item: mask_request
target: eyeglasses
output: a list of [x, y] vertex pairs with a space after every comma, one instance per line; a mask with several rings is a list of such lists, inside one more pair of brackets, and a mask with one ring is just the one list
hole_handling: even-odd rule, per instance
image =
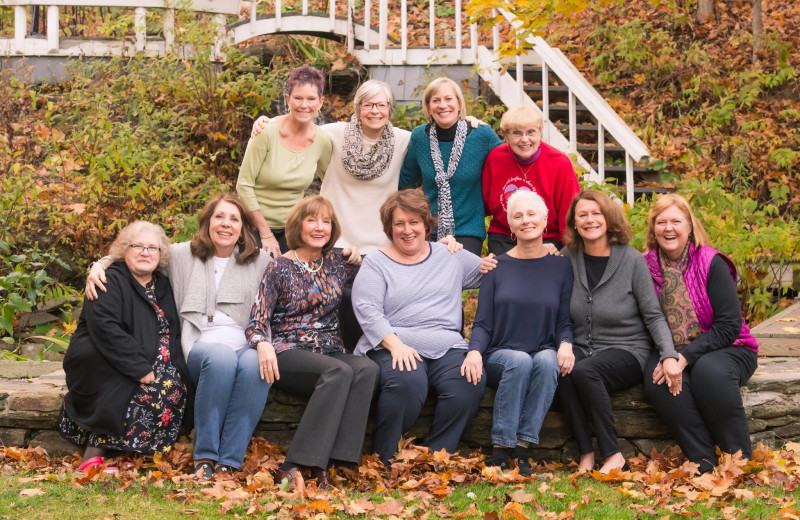
[[535, 128], [531, 128], [524, 132], [520, 130], [515, 130], [509, 133], [509, 138], [516, 141], [521, 140], [523, 136], [527, 137], [529, 139], [534, 139], [540, 134], [540, 130]]
[[362, 102], [360, 105], [362, 109], [366, 111], [370, 111], [374, 108], [376, 108], [380, 111], [386, 111], [389, 107], [389, 102], [378, 102], [374, 103], [370, 102]]
[[138, 244], [132, 244], [128, 246], [140, 253], [148, 252], [147, 253], [157, 254], [161, 252], [161, 248], [156, 246], [146, 246]]

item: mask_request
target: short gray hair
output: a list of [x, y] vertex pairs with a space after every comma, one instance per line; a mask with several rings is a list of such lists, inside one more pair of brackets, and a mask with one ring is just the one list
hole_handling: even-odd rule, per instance
[[535, 192], [525, 189], [517, 189], [508, 199], [506, 205], [507, 217], [510, 222], [513, 207], [516, 202], [526, 200], [531, 202], [535, 208], [543, 217], [546, 222], [548, 215], [548, 209], [546, 204], [542, 197]]
[[362, 102], [366, 101], [382, 93], [384, 94], [389, 104], [389, 117], [393, 116], [395, 109], [395, 98], [391, 88], [387, 83], [379, 80], [371, 79], [362, 84], [356, 91], [353, 102], [354, 112], [357, 116], [360, 114], [360, 106]]
[[160, 251], [158, 267], [161, 271], [168, 265], [171, 255], [170, 246], [170, 242], [161, 226], [145, 221], [136, 221], [129, 224], [121, 230], [119, 234], [110, 247], [109, 254], [113, 260], [119, 260], [125, 258], [125, 253], [128, 248], [134, 241], [140, 232], [145, 230], [154, 232], [158, 237]]

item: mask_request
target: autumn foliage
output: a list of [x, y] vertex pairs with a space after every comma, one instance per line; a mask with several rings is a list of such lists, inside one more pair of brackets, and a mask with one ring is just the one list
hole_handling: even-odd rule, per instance
[[[364, 456], [359, 467], [333, 469], [335, 489], [320, 492], [311, 481], [303, 491], [287, 491], [286, 483], [274, 482], [273, 473], [283, 458], [279, 449], [260, 438], [252, 440], [243, 468], [236, 474], [199, 482], [191, 474], [191, 445], [179, 442], [169, 453], [152, 457], [118, 458], [106, 461], [120, 469], [110, 475], [97, 466], [85, 475], [76, 473], [79, 457], [52, 458], [42, 449], [0, 448], [0, 465], [4, 474], [18, 475], [24, 485], [23, 496], [41, 495], [51, 482], [84, 486], [107, 481], [111, 489], [147, 494], [150, 488], [165, 488], [166, 497], [185, 505], [184, 515], [198, 512], [192, 506], [207, 500], [218, 503], [220, 515], [235, 510], [250, 516], [275, 515], [282, 518], [328, 517], [338, 515], [396, 518], [562, 518], [585, 517], [599, 498], [587, 483], [597, 481], [624, 496], [629, 508], [645, 515], [698, 516], [697, 505], [716, 510], [718, 518], [734, 519], [743, 517], [748, 501], [756, 500], [770, 505], [777, 519], [797, 518], [798, 513], [791, 496], [800, 484], [800, 445], [791, 442], [779, 451], [759, 445], [748, 462], [737, 455], [724, 455], [714, 473], [698, 474], [697, 465], [685, 461], [676, 448], [630, 458], [631, 471], [614, 470], [609, 474], [580, 474], [556, 463], [536, 465], [534, 477], [523, 478], [514, 470], [504, 474], [496, 468], [485, 466], [482, 455], [476, 452], [466, 457], [437, 452], [404, 442], [393, 466], [386, 468], [373, 456]], [[480, 483], [493, 485], [497, 491], [481, 501], [458, 507], [449, 500], [456, 490]], [[579, 499], [568, 499], [563, 486], [578, 490]]]

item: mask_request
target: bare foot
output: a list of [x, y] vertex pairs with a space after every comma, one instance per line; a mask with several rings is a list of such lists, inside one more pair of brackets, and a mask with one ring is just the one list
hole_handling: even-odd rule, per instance
[[595, 461], [594, 452], [582, 454], [579, 461], [578, 470], [582, 472], [587, 472], [593, 470]]
[[623, 455], [619, 451], [611, 456], [605, 459], [604, 463], [600, 470], [600, 473], [609, 473], [613, 469], [618, 468], [622, 468], [626, 465], [626, 461]]

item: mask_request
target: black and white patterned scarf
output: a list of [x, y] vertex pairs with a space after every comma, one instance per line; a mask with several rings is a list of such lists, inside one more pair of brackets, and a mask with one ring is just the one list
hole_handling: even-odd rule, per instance
[[437, 235], [439, 239], [443, 238], [448, 235], [455, 235], [455, 228], [449, 180], [454, 175], [459, 163], [468, 131], [468, 124], [463, 120], [458, 120], [453, 145], [449, 160], [447, 171], [445, 172], [435, 124], [431, 124], [429, 129], [431, 154], [435, 172], [435, 179], [438, 191], [438, 224]]
[[345, 170], [353, 176], [362, 180], [369, 180], [382, 176], [387, 170], [392, 160], [394, 147], [394, 134], [392, 124], [388, 121], [379, 139], [368, 153], [363, 152], [363, 140], [364, 136], [360, 120], [354, 113], [345, 128], [342, 152], [342, 160]]

